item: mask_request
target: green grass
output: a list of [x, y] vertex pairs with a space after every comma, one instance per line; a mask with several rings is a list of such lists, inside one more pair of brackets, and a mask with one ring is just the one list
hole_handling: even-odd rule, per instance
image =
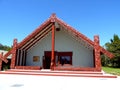
[[116, 68], [106, 67], [102, 67], [103, 71], [107, 73], [120, 76], [120, 68]]

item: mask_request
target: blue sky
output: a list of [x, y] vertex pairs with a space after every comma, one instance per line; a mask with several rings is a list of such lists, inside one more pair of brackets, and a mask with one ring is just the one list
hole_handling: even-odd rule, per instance
[[92, 40], [94, 35], [99, 35], [100, 39], [100, 44], [103, 46], [105, 43], [110, 41], [114, 34], [117, 34], [120, 38], [120, 0], [0, 0], [0, 43], [3, 43], [1, 44], [11, 46], [14, 38], [17, 38], [19, 42], [32, 32], [47, 19], [49, 18], [52, 13], [56, 13], [57, 17], [61, 19], [65, 22], [73, 27], [83, 34], [85, 35]]

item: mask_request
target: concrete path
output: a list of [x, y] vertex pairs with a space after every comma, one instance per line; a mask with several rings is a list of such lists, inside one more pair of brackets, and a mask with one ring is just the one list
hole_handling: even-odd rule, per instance
[[98, 78], [82, 77], [71, 77], [55, 76], [43, 76], [27, 75], [20, 75], [4, 74], [0, 74], [0, 90], [119, 90], [120, 86], [119, 88], [120, 81], [120, 77], [116, 78]]

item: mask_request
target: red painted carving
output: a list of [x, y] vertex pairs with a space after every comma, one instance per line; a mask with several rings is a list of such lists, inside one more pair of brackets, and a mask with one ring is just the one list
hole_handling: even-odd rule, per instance
[[55, 22], [56, 20], [56, 15], [57, 14], [53, 13], [50, 18], [51, 20], [51, 22]]
[[15, 68], [15, 64], [16, 56], [17, 44], [17, 39], [14, 39], [12, 51], [11, 53], [12, 53], [11, 65], [10, 68], [13, 69]]
[[100, 51], [110, 58], [113, 58], [114, 56], [114, 55], [103, 48], [100, 48]]
[[53, 69], [53, 68], [55, 64], [54, 65], [55, 56], [55, 52], [54, 54], [55, 48], [55, 26], [53, 22], [52, 29], [52, 43], [51, 47], [52, 45], [51, 49], [52, 48], [51, 52], [52, 50], [51, 57], [51, 69]]
[[101, 71], [101, 62], [100, 51], [99, 40], [99, 36], [97, 35], [98, 36], [94, 36], [94, 46], [95, 58], [95, 67], [97, 71]]

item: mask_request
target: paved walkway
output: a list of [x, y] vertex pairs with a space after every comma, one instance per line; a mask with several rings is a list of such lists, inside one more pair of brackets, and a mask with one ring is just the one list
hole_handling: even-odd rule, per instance
[[0, 74], [0, 90], [119, 90], [120, 77], [116, 78], [98, 78], [82, 77], [71, 77], [55, 76], [44, 76], [28, 75], [24, 75], [8, 74]]

